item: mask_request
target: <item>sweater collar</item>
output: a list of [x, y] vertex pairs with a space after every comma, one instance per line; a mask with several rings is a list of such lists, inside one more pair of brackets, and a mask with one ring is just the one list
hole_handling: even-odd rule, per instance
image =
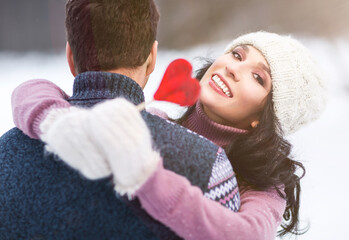
[[247, 133], [247, 130], [240, 129], [220, 124], [213, 121], [204, 113], [201, 103], [198, 101], [194, 110], [183, 123], [183, 126], [205, 137], [213, 142], [219, 146], [225, 147], [232, 141], [234, 137], [240, 134]]
[[69, 101], [74, 102], [87, 101], [95, 101], [103, 99], [112, 99], [118, 97], [123, 97], [135, 104], [138, 104], [144, 101], [144, 94], [141, 87], [132, 79], [124, 75], [114, 73], [106, 72], [96, 72], [92, 71], [90, 72], [85, 72], [77, 75], [74, 81], [73, 94]]

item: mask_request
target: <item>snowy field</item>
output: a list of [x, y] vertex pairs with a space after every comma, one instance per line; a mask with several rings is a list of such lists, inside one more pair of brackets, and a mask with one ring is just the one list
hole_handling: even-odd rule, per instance
[[[308, 46], [320, 63], [330, 82], [330, 92], [328, 105], [321, 119], [311, 125], [304, 128], [289, 138], [294, 145], [294, 157], [300, 160], [305, 164], [307, 173], [302, 183], [303, 188], [301, 199], [301, 219], [303, 224], [310, 223], [310, 230], [304, 235], [297, 238], [304, 240], [334, 240], [348, 239], [347, 226], [347, 217], [349, 213], [349, 193], [346, 189], [345, 183], [349, 183], [346, 167], [349, 167], [347, 152], [349, 145], [348, 135], [349, 131], [349, 41], [341, 39], [330, 40], [303, 38], [304, 45]], [[16, 86], [26, 80], [37, 78], [44, 78], [53, 81], [71, 95], [73, 78], [69, 72], [64, 53], [53, 55], [46, 55], [33, 53], [19, 55], [8, 53], [0, 53], [0, 101], [1, 105], [0, 120], [0, 136], [14, 126], [11, 113], [11, 93]], [[200, 63], [196, 56], [215, 57], [223, 51], [226, 41], [215, 45], [200, 46], [186, 51], [160, 51], [156, 69], [145, 90], [147, 100], [151, 97], [162, 76], [167, 65], [176, 58], [185, 58], [192, 62], [195, 68]], [[154, 106], [161, 108], [171, 116], [176, 116], [181, 109], [172, 105], [155, 103]]]

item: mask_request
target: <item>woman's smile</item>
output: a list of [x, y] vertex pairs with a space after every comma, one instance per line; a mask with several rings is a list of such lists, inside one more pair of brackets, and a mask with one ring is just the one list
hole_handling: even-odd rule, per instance
[[220, 76], [221, 75], [215, 74], [214, 74], [211, 79], [210, 78], [209, 84], [212, 88], [214, 90], [221, 95], [225, 97], [232, 98], [233, 96], [233, 95], [229, 87], [226, 83], [225, 79]]
[[209, 118], [221, 124], [231, 126], [242, 129], [249, 129], [252, 122], [257, 121], [260, 113], [264, 106], [265, 100], [271, 90], [271, 78], [269, 71], [268, 63], [262, 54], [255, 48], [251, 46], [237, 46], [232, 52], [223, 55], [216, 59], [201, 79], [201, 91], [200, 100], [203, 106], [203, 110]]

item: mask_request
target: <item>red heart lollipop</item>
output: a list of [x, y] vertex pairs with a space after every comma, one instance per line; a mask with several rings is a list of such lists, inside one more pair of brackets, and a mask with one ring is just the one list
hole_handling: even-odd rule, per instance
[[166, 101], [178, 104], [181, 106], [189, 106], [194, 104], [197, 100], [199, 96], [200, 92], [200, 85], [198, 80], [191, 77], [192, 73], [192, 66], [187, 60], [183, 59], [177, 59], [170, 63], [166, 70], [162, 80], [159, 87], [154, 95], [154, 100]]

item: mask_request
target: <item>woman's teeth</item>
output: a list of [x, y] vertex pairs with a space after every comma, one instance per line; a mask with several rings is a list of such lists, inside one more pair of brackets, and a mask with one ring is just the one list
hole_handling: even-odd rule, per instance
[[225, 84], [220, 78], [218, 75], [213, 75], [212, 79], [216, 85], [218, 87], [229, 97], [233, 96], [232, 95], [230, 91], [229, 90], [229, 89]]

